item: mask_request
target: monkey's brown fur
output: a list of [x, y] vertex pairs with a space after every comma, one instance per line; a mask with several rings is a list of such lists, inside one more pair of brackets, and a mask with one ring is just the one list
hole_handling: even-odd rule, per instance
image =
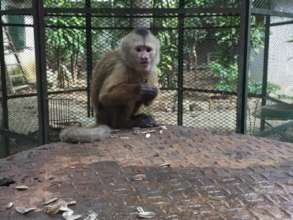
[[[141, 97], [140, 86], [145, 83], [151, 87], [155, 87], [155, 81], [156, 81], [154, 73], [151, 73], [147, 75], [140, 74], [140, 73], [132, 69], [126, 67], [123, 63], [120, 56], [119, 51], [114, 51], [109, 54], [97, 65], [96, 69], [96, 73], [93, 77], [91, 95], [92, 99], [92, 103], [95, 109], [96, 115], [96, 120], [97, 124], [106, 124], [107, 117], [105, 117], [101, 105], [104, 105], [110, 107], [125, 106], [125, 115], [122, 119], [126, 119], [137, 112], [141, 104], [139, 104]], [[117, 121], [110, 125], [111, 127], [116, 128], [127, 127], [122, 120], [117, 119]], [[146, 103], [148, 106], [151, 102]], [[106, 75], [108, 77], [103, 77]]]
[[[113, 128], [130, 128], [135, 126], [142, 127], [155, 125], [155, 122], [146, 115], [141, 115], [135, 116], [142, 105], [150, 105], [158, 93], [157, 82], [157, 77], [155, 73], [155, 68], [159, 61], [159, 52], [160, 48], [159, 41], [150, 32], [145, 29], [139, 29], [133, 31], [123, 38], [119, 48], [106, 54], [95, 66], [91, 83], [91, 100], [95, 113], [97, 125], [103, 124]], [[69, 138], [63, 138], [60, 133], [60, 138], [67, 143]], [[145, 52], [135, 47], [147, 48]], [[63, 132], [70, 138], [70, 132]], [[89, 133], [87, 129], [83, 131]], [[93, 140], [96, 138], [89, 138]]]

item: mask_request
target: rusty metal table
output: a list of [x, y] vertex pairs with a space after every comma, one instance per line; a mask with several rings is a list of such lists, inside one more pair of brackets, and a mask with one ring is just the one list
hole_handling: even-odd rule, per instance
[[[62, 219], [61, 215], [50, 216], [40, 212], [30, 213], [25, 216], [16, 213], [13, 208], [8, 210], [2, 208], [10, 201], [14, 202], [16, 206], [40, 206], [46, 199], [54, 197], [77, 200], [74, 212], [85, 215], [90, 210], [97, 212], [99, 220], [108, 220], [117, 219], [122, 220], [137, 219], [136, 207], [140, 206], [149, 211], [157, 213], [153, 219], [179, 220], [204, 219], [226, 219], [230, 220], [259, 219], [293, 219], [293, 144], [285, 143], [248, 136], [213, 134], [207, 131], [190, 128], [171, 126], [166, 130], [157, 129], [147, 138], [145, 133], [126, 132], [114, 134], [113, 137], [96, 143], [75, 145], [60, 143], [47, 145], [14, 155], [0, 161], [0, 177], [12, 177], [17, 183], [0, 187], [0, 220], [41, 219]], [[25, 191], [18, 191], [14, 189], [17, 184], [24, 184], [30, 187]], [[141, 180], [135, 180], [136, 174], [144, 174], [145, 178]]]

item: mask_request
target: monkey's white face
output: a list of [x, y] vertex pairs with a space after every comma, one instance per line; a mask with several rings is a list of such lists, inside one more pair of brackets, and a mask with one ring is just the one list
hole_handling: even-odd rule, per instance
[[137, 34], [137, 33], [132, 32], [122, 39], [121, 46], [121, 50], [122, 58], [127, 66], [141, 73], [146, 74], [153, 72], [160, 59], [160, 45], [158, 39], [150, 33]]
[[134, 47], [134, 50], [135, 58], [137, 65], [137, 70], [147, 73], [151, 72], [152, 71], [154, 55], [154, 48], [150, 47], [152, 46], [142, 45], [138, 45]]

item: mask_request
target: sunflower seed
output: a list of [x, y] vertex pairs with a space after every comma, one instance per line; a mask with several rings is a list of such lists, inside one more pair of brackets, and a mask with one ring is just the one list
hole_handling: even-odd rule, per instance
[[43, 208], [44, 212], [48, 214], [56, 214], [61, 211], [64, 212], [64, 211], [68, 211], [67, 203], [63, 200], [57, 200], [57, 202], [48, 205]]
[[9, 209], [13, 207], [14, 205], [14, 203], [13, 202], [9, 202], [5, 207], [7, 209]]
[[74, 200], [71, 201], [66, 204], [69, 206], [76, 205], [78, 203]]
[[83, 216], [81, 215], [75, 215], [74, 216], [73, 211], [67, 211], [69, 212], [64, 212], [62, 215], [62, 217], [66, 220], [76, 220], [81, 218]]
[[162, 128], [160, 129], [167, 130], [167, 127], [165, 126], [159, 126]]
[[167, 162], [162, 164], [158, 167], [170, 167], [171, 165], [171, 164]]
[[97, 216], [98, 216], [96, 212], [92, 211], [90, 211], [88, 215], [87, 214], [86, 218], [83, 219], [85, 220], [97, 220]]
[[137, 209], [138, 213], [137, 213], [140, 218], [150, 219], [154, 217], [155, 217], [156, 214], [153, 212], [148, 211], [144, 211], [142, 207], [137, 207]]
[[136, 181], [141, 181], [145, 179], [146, 177], [146, 175], [144, 174], [137, 174], [131, 178]]
[[25, 185], [19, 185], [15, 187], [17, 190], [22, 191], [27, 190], [29, 187]]
[[57, 201], [58, 199], [59, 198], [55, 197], [53, 198], [52, 198], [44, 202], [43, 205], [48, 205], [52, 203]]
[[24, 215], [37, 209], [35, 208], [30, 208], [20, 207], [16, 207], [15, 210], [19, 213]]

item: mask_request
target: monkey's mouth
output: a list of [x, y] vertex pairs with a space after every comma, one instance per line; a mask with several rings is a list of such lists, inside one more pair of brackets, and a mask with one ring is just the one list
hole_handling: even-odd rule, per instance
[[141, 61], [140, 63], [143, 67], [147, 67], [149, 64], [149, 62], [147, 61]]

